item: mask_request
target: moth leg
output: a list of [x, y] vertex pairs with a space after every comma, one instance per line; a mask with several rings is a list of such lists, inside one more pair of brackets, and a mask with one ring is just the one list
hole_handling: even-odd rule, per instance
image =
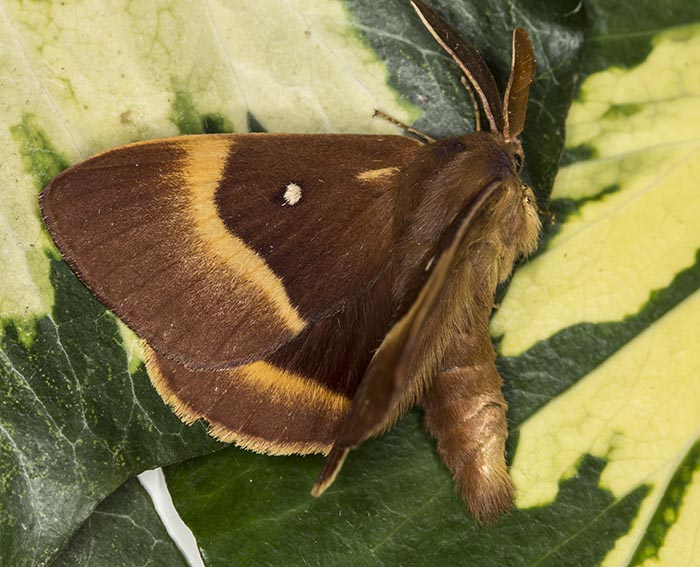
[[539, 215], [545, 216], [548, 218], [549, 222], [550, 225], [554, 225], [556, 221], [556, 215], [549, 210], [547, 210], [543, 209], [536, 204], [537, 211]]
[[467, 91], [470, 97], [473, 106], [475, 118], [475, 131], [481, 131], [481, 118], [478, 104], [473, 90], [469, 82], [465, 76], [462, 76], [460, 79], [462, 84]]
[[444, 370], [438, 374], [424, 395], [422, 402], [425, 412], [425, 427], [436, 438], [439, 455], [454, 477], [463, 499], [472, 515], [481, 523], [493, 523], [500, 514], [510, 511], [513, 501], [513, 487], [505, 461], [505, 443], [507, 436], [506, 403], [501, 391], [502, 380], [495, 366], [495, 355], [488, 335], [480, 337], [462, 334], [462, 340], [448, 356]]
[[423, 133], [392, 117], [380, 110], [375, 109], [373, 116], [373, 118], [381, 118], [397, 126], [410, 133], [415, 135], [420, 138], [426, 143], [433, 143], [437, 140]]

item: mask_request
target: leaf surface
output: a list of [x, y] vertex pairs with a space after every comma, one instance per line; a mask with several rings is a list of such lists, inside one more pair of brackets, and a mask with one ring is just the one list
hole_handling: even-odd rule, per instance
[[130, 479], [96, 508], [90, 517], [76, 533], [54, 563], [54, 567], [129, 567], [161, 565], [172, 567], [187, 567], [188, 564], [160, 521], [149, 496], [136, 479]]
[[[450, 0], [433, 4], [483, 52], [503, 89], [510, 60], [510, 31], [524, 24], [533, 39], [538, 64], [524, 136], [528, 176], [543, 203], [551, 189], [564, 145], [564, 121], [581, 65], [580, 87], [567, 122], [566, 149], [551, 199], [558, 218], [536, 258], [517, 272], [494, 319], [511, 411], [511, 455], [520, 508], [492, 529], [479, 528], [466, 516], [452, 483], [420, 426], [420, 416], [412, 413], [392, 432], [353, 453], [336, 485], [319, 501], [307, 494], [322, 461], [318, 458], [269, 458], [234, 449], [172, 467], [166, 473], [180, 512], [195, 532], [207, 565], [255, 564], [392, 565], [691, 565], [700, 560], [691, 536], [699, 527], [698, 416], [697, 292], [700, 282], [696, 169], [698, 106], [698, 29], [700, 10], [688, 1], [643, 2], [632, 9], [613, 1], [500, 3]], [[376, 107], [439, 137], [469, 131], [474, 117], [453, 65], [428, 36], [406, 2], [263, 0], [253, 3], [184, 2], [117, 3], [26, 3], [7, 0], [0, 11], [0, 150], [3, 156], [3, 199], [0, 203], [0, 564], [47, 565], [60, 553], [58, 564], [129, 564], [137, 555], [157, 566], [181, 561], [167, 544], [161, 554], [162, 526], [144, 504], [143, 495], [127, 486], [96, 506], [139, 471], [219, 450], [200, 426], [182, 426], [149, 386], [135, 337], [98, 304], [59, 259], [39, 220], [36, 193], [60, 170], [94, 153], [130, 141], [178, 134], [221, 131], [396, 132], [393, 126], [370, 117]], [[122, 556], [106, 550], [125, 545], [115, 532], [129, 523], [138, 544]], [[102, 505], [134, 520], [107, 522]]]

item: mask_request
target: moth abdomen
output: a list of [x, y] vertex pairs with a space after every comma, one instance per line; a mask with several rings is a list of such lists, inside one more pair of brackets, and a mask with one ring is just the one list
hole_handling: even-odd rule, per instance
[[423, 396], [422, 402], [425, 412], [425, 424], [428, 431], [436, 438], [438, 452], [455, 479], [463, 499], [474, 517], [483, 523], [492, 523], [501, 514], [510, 510], [513, 503], [513, 488], [504, 457], [505, 443], [507, 436], [506, 404], [501, 391], [502, 380], [495, 367], [495, 356], [488, 337], [479, 339], [479, 331], [474, 330], [472, 335], [465, 334], [454, 338], [460, 343], [452, 346], [463, 353], [455, 360], [470, 361], [466, 366], [450, 367], [452, 353], [445, 353], [446, 369], [436, 375]]

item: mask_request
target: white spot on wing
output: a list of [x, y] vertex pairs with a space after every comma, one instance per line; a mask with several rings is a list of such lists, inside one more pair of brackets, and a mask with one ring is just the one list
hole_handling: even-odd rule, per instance
[[301, 200], [302, 196], [302, 188], [297, 184], [292, 182], [287, 185], [283, 196], [284, 204], [291, 206], [295, 205]]

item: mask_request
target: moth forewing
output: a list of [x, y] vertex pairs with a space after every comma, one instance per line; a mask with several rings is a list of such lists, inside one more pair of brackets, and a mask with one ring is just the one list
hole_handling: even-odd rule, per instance
[[[377, 185], [392, 186], [392, 172], [407, 166], [421, 144], [407, 137], [359, 135], [238, 134], [191, 136], [135, 143], [99, 154], [63, 172], [41, 193], [40, 204], [45, 223], [60, 251], [84, 283], [135, 332], [162, 355], [191, 369], [223, 369], [262, 360], [309, 329], [314, 321], [333, 312], [385, 266], [391, 241], [392, 191], [378, 193]], [[293, 182], [304, 196], [293, 206], [284, 198]], [[372, 227], [370, 231], [356, 231], [352, 239], [340, 228], [356, 224]], [[319, 226], [314, 221], [322, 209], [329, 221]], [[323, 242], [323, 254], [313, 246], [298, 245], [310, 241]], [[390, 172], [383, 177], [367, 178], [371, 171]], [[284, 233], [295, 233], [299, 242], [279, 237]], [[321, 286], [318, 275], [321, 271], [329, 276]], [[298, 170], [300, 161], [306, 164], [303, 173]]]

